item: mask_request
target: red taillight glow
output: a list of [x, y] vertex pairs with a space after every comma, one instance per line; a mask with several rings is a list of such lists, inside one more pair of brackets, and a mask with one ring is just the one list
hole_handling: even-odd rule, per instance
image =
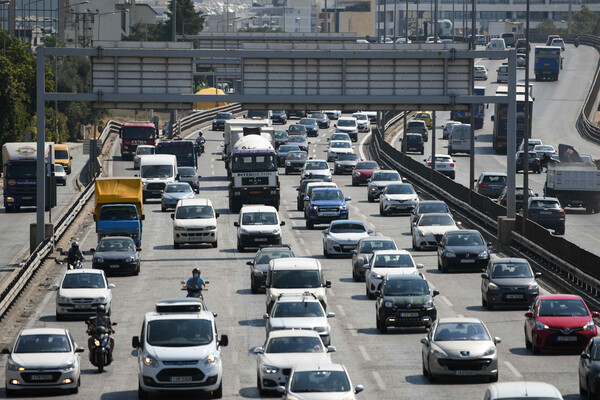
[[555, 210], [554, 213], [557, 214], [563, 214], [565, 213], [564, 210]]
[[428, 162], [428, 166], [431, 166], [431, 162]]
[[487, 184], [483, 183], [479, 185], [481, 186], [479, 187], [483, 188], [487, 188], [490, 186]]
[[454, 167], [455, 165], [455, 163], [453, 162], [449, 164], [451, 165], [450, 166]]

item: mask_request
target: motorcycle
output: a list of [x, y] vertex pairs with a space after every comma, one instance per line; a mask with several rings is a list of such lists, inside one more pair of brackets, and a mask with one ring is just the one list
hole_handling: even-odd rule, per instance
[[81, 269], [82, 267], [82, 260], [78, 259], [74, 261], [68, 259], [66, 260], [67, 264], [67, 269], [70, 270], [77, 269]]
[[195, 144], [197, 155], [199, 156], [203, 154], [205, 150], [205, 139], [202, 137], [198, 137], [196, 140]]
[[[92, 339], [93, 345], [89, 353], [89, 360], [91, 364], [97, 367], [99, 373], [104, 372], [104, 367], [112, 363], [111, 346], [111, 329], [101, 326], [93, 327], [89, 333]], [[111, 326], [116, 326], [117, 322], [113, 322]], [[85, 321], [88, 326], [90, 326], [90, 321]]]
[[[194, 298], [198, 298], [202, 300], [204, 300], [202, 292], [204, 290], [200, 287], [189, 287], [186, 283], [185, 281], [181, 281], [182, 286], [181, 289], [183, 291], [187, 291], [187, 296], [185, 297]], [[207, 285], [210, 283], [207, 281], [205, 281], [205, 284]], [[209, 289], [205, 289], [206, 291]]]

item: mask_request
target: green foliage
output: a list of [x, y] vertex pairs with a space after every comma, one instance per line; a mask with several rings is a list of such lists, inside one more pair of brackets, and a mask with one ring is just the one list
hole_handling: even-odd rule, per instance
[[592, 11], [584, 4], [581, 4], [581, 11], [577, 12], [572, 15], [572, 32], [580, 34], [593, 34], [596, 25], [598, 21], [599, 17], [596, 13]]
[[544, 21], [537, 25], [537, 29], [540, 33], [545, 34], [556, 34], [558, 29], [557, 28], [553, 20], [549, 19]]

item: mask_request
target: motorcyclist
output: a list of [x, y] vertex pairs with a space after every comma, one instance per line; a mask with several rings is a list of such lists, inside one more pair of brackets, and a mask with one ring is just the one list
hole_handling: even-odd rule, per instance
[[[98, 305], [97, 310], [96, 316], [90, 317], [88, 320], [88, 327], [87, 332], [90, 336], [88, 340], [88, 347], [91, 352], [94, 345], [94, 338], [91, 336], [93, 332], [95, 328], [102, 327], [110, 330], [111, 334], [114, 334], [115, 332], [110, 318], [106, 312], [106, 307], [103, 305]], [[112, 354], [114, 350], [114, 339], [111, 335], [110, 340], [110, 356], [112, 360]]]
[[72, 244], [70, 249], [67, 254], [67, 258], [68, 262], [70, 265], [74, 265], [77, 261], [81, 261], [85, 259], [80, 249], [80, 244], [76, 241], [75, 240]]
[[203, 136], [203, 132], [201, 131], [200, 130], [197, 139], [196, 137], [195, 145], [197, 149], [198, 154], [200, 154], [204, 152], [204, 145], [206, 140]]
[[579, 47], [579, 39], [578, 35], [575, 35], [574, 43], [575, 47]]
[[186, 287], [188, 291], [188, 296], [192, 297], [191, 295], [196, 293], [201, 294], [202, 290], [207, 290], [206, 282], [200, 276], [200, 271], [198, 268], [194, 268], [192, 272], [193, 276], [186, 281]]

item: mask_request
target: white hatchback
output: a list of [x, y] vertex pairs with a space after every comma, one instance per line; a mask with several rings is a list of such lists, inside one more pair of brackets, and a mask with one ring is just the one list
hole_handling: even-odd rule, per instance
[[75, 269], [66, 271], [61, 281], [60, 285], [56, 284], [52, 285], [49, 289], [57, 291], [56, 302], [56, 319], [60, 320], [67, 316], [91, 316], [96, 314], [96, 308], [100, 305], [105, 305], [107, 314], [111, 313], [112, 290], [116, 286], [113, 284], [108, 284], [103, 270], [95, 269]]
[[413, 227], [412, 237], [412, 246], [414, 250], [431, 248], [436, 249], [442, 238], [446, 232], [451, 231], [458, 230], [461, 225], [461, 222], [455, 222], [452, 216], [447, 213], [430, 213], [422, 215]]
[[375, 299], [375, 291], [381, 289], [379, 287], [386, 275], [395, 275], [418, 274], [418, 269], [423, 269], [423, 264], [417, 264], [409, 252], [405, 250], [382, 250], [380, 251], [375, 251], [370, 259], [369, 268], [365, 273], [365, 278], [366, 294], [369, 299]]
[[237, 233], [237, 248], [239, 252], [243, 251], [248, 247], [259, 247], [265, 245], [274, 244], [276, 245], [281, 244], [281, 227], [286, 223], [280, 220], [277, 211], [273, 206], [259, 205], [246, 205], [240, 210], [239, 221], [234, 222], [234, 226], [238, 228]]
[[[442, 154], [435, 154], [435, 170], [447, 176], [451, 179], [455, 179], [455, 163], [451, 156]], [[431, 167], [432, 162], [431, 155], [427, 159], [423, 159], [427, 166]]]
[[211, 201], [208, 199], [186, 199], [178, 201], [175, 211], [171, 216], [173, 220], [173, 233], [174, 249], [180, 248], [182, 244], [210, 243], [214, 249], [218, 246], [217, 220], [219, 213], [215, 211]]

